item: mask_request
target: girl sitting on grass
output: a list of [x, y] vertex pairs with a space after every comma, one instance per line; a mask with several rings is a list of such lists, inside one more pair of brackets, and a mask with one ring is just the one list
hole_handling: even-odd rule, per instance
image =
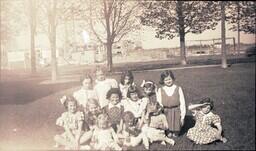
[[89, 98], [91, 99], [88, 99], [86, 106], [86, 108], [84, 108], [85, 120], [87, 122], [90, 129], [93, 130], [96, 126], [97, 119], [99, 115], [103, 113], [102, 108], [101, 110], [99, 103], [97, 102], [99, 101], [93, 98]]
[[108, 101], [109, 99], [109, 104], [103, 108], [103, 112], [107, 114], [109, 117], [112, 128], [118, 133], [121, 132], [123, 125], [123, 119], [124, 107], [121, 103], [122, 96], [121, 91], [117, 88], [112, 88], [108, 91], [107, 96]]
[[208, 98], [202, 98], [198, 104], [193, 104], [189, 105], [188, 109], [192, 112], [192, 114], [195, 118], [196, 123], [194, 127], [188, 130], [187, 137], [191, 140], [197, 144], [208, 144], [213, 142], [217, 140], [219, 140], [226, 144], [227, 140], [222, 134], [222, 130], [221, 121], [220, 117], [216, 114], [212, 113], [212, 110], [214, 106], [212, 101]]
[[79, 149], [81, 144], [86, 142], [90, 139], [92, 135], [92, 131], [89, 131], [89, 129], [84, 120], [84, 116], [83, 113], [77, 110], [77, 101], [71, 96], [67, 96], [69, 97], [64, 96], [61, 100], [61, 102], [65, 107], [67, 111], [63, 113], [62, 113], [61, 117], [58, 118], [55, 124], [64, 128], [65, 132], [60, 135], [56, 135], [54, 138], [55, 142], [56, 140], [56, 146], [54, 147], [59, 147], [59, 145], [63, 145], [66, 149]]
[[91, 149], [100, 150], [122, 150], [122, 148], [118, 145], [119, 139], [118, 141], [118, 137], [114, 130], [111, 126], [109, 120], [109, 118], [107, 114], [101, 114], [98, 116], [97, 123], [97, 127], [94, 129], [93, 134], [91, 140]]

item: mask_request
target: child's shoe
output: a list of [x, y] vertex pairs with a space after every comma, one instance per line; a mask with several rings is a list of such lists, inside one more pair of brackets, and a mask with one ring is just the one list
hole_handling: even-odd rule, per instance
[[162, 141], [161, 143], [162, 145], [166, 145], [165, 141]]

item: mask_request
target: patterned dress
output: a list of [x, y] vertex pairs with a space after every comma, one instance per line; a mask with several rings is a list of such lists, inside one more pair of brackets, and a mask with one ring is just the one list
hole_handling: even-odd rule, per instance
[[116, 131], [117, 131], [117, 125], [119, 125], [121, 120], [123, 116], [124, 110], [124, 106], [119, 103], [120, 104], [115, 105], [115, 106], [111, 104], [108, 105], [103, 108], [103, 112], [106, 113], [109, 117], [112, 128]]
[[212, 142], [218, 139], [218, 130], [211, 126], [217, 123], [220, 123], [221, 121], [220, 117], [218, 115], [214, 114], [211, 112], [206, 115], [200, 112], [198, 112], [195, 114], [195, 118], [196, 122], [194, 127], [188, 130], [187, 137], [191, 140], [195, 142], [197, 144], [207, 144]]
[[[62, 113], [61, 117], [59, 117], [56, 121], [56, 125], [63, 127], [65, 127], [71, 130], [71, 133], [74, 135], [78, 133], [79, 123], [79, 122], [83, 122], [83, 124], [85, 124], [84, 119], [83, 113], [82, 112], [78, 112], [74, 113], [73, 113], [66, 112]], [[60, 135], [68, 141], [71, 141], [68, 136], [67, 132], [65, 132]], [[88, 127], [87, 126], [82, 129], [85, 131], [89, 130], [88, 129]]]

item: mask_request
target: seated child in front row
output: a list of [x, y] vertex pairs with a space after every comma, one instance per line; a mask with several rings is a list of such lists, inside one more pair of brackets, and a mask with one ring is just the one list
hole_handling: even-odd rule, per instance
[[142, 131], [148, 138], [150, 142], [161, 141], [165, 146], [165, 142], [169, 143], [170, 145], [174, 145], [175, 143], [176, 142], [172, 139], [166, 136], [165, 131], [166, 130], [168, 129], [168, 123], [165, 115], [163, 112], [163, 110], [159, 103], [156, 101], [150, 101], [147, 105], [145, 112], [143, 114], [142, 121], [143, 119]]
[[86, 104], [86, 108], [84, 108], [85, 120], [87, 122], [90, 129], [93, 130], [96, 126], [97, 119], [99, 115], [103, 113], [103, 112], [98, 102], [99, 101], [93, 98], [91, 98], [89, 99], [88, 100]]
[[[197, 144], [208, 144], [213, 142], [217, 140], [219, 140], [224, 143], [228, 142], [226, 138], [222, 136], [222, 131], [221, 120], [219, 116], [211, 112], [213, 108], [213, 102], [209, 99], [211, 98], [204, 98], [197, 104], [191, 105], [190, 104], [188, 108], [192, 113], [192, 114], [195, 118], [196, 123], [194, 127], [188, 130], [187, 137], [191, 140]], [[211, 126], [214, 125], [215, 127]]]
[[66, 112], [62, 113], [61, 117], [57, 118], [56, 125], [63, 127], [66, 131], [60, 135], [57, 135], [53, 138], [56, 142], [56, 147], [60, 146], [58, 145], [62, 145], [67, 149], [79, 149], [79, 148], [81, 144], [86, 142], [90, 139], [92, 135], [92, 131], [89, 131], [89, 129], [84, 120], [84, 118], [83, 113], [77, 110], [77, 101], [71, 96], [66, 97], [65, 95], [65, 97], [61, 99], [61, 103], [65, 106]]
[[124, 107], [121, 103], [122, 95], [121, 91], [117, 88], [111, 88], [107, 93], [107, 99], [109, 100], [109, 104], [103, 108], [103, 112], [107, 114], [109, 117], [112, 128], [118, 133], [121, 132], [123, 125], [123, 119], [122, 119], [124, 111]]
[[91, 139], [91, 148], [89, 149], [102, 150], [122, 150], [122, 149], [118, 144], [119, 141], [118, 138], [117, 134], [114, 131], [109, 122], [109, 118], [107, 114], [101, 114], [98, 116], [97, 123], [97, 127], [94, 129], [92, 138]]
[[141, 131], [138, 126], [138, 124], [135, 117], [134, 116], [132, 112], [128, 111], [125, 111], [123, 117], [124, 122], [124, 126], [122, 131], [119, 135], [118, 133], [120, 139], [121, 139], [124, 146], [129, 147], [134, 147], [138, 145], [142, 142], [145, 148], [148, 149], [149, 149], [149, 143], [147, 138], [145, 134], [141, 132]]

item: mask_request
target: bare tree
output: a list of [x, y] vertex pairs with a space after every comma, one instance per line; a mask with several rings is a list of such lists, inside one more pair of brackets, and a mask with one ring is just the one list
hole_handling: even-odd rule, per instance
[[112, 59], [112, 47], [114, 43], [118, 42], [125, 36], [130, 32], [134, 31], [134, 30], [138, 29], [139, 25], [139, 22], [138, 22], [136, 17], [135, 17], [138, 13], [138, 5], [136, 1], [114, 0], [101, 0], [96, 2], [91, 0], [90, 1], [89, 0], [90, 4], [89, 8], [90, 10], [89, 16], [90, 20], [90, 26], [92, 31], [96, 37], [99, 42], [107, 46], [107, 66], [109, 71], [113, 70], [112, 69], [113, 64]]

